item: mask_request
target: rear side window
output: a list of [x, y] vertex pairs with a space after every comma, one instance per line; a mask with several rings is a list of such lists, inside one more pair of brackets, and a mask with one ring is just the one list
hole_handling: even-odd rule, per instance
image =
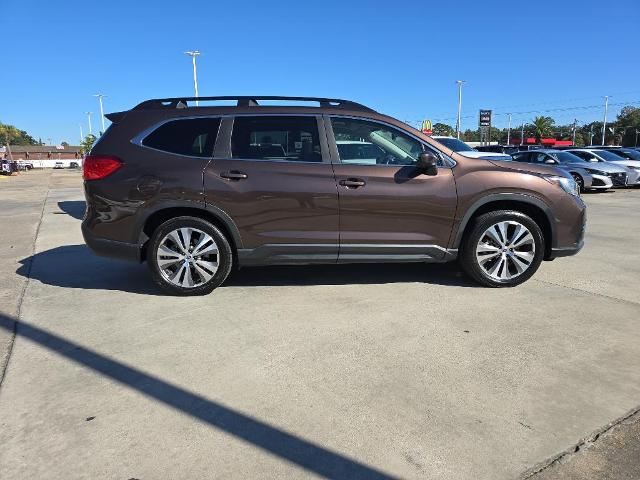
[[220, 123], [220, 118], [198, 118], [196, 119], [182, 119], [170, 121], [163, 124], [146, 137], [142, 142], [144, 146], [171, 153], [190, 156], [203, 157], [212, 157], [214, 146]]
[[239, 159], [255, 159], [318, 162], [322, 161], [317, 122], [316, 118], [311, 116], [254, 116], [239, 116], [234, 119], [233, 131], [231, 141], [232, 157]]

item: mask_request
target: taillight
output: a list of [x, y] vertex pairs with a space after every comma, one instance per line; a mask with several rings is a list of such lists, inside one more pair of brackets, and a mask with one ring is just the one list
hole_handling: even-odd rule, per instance
[[86, 180], [92, 180], [103, 179], [117, 170], [124, 164], [119, 158], [113, 156], [97, 155], [89, 155], [84, 159], [83, 166], [83, 178]]

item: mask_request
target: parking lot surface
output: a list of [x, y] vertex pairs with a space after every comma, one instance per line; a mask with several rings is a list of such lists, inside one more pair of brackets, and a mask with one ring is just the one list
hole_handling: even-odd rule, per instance
[[[79, 227], [84, 207], [79, 171], [32, 172], [0, 181], [0, 290], [0, 357], [9, 359], [0, 390], [0, 478], [380, 478], [507, 479], [527, 475], [594, 432], [637, 409], [640, 404], [640, 190], [621, 190], [584, 196], [589, 209], [586, 246], [578, 256], [544, 263], [532, 280], [514, 289], [485, 289], [468, 282], [454, 265], [355, 265], [242, 269], [211, 295], [194, 298], [166, 297], [153, 286], [145, 266], [95, 257], [84, 245]], [[12, 349], [13, 319], [20, 319]]]

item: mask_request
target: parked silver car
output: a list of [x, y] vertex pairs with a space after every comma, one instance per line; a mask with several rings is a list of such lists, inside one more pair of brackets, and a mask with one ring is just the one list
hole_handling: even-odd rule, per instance
[[626, 168], [605, 162], [595, 165], [567, 151], [550, 149], [539, 149], [534, 151], [521, 152], [513, 155], [514, 161], [552, 165], [571, 174], [574, 179], [579, 186], [581, 191], [590, 190], [606, 190], [616, 186], [626, 186], [628, 171]]
[[[640, 185], [640, 156], [640, 152], [633, 152], [638, 155], [639, 159], [637, 160], [621, 156], [622, 150], [618, 153], [602, 149], [597, 149], [584, 148], [580, 149], [571, 149], [567, 151], [591, 163], [609, 163], [617, 166], [627, 168], [627, 185], [632, 186]], [[628, 157], [631, 155], [624, 155]]]

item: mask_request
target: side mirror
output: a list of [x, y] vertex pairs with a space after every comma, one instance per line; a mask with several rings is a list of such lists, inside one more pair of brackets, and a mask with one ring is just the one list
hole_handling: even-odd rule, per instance
[[437, 175], [437, 165], [438, 159], [436, 155], [432, 153], [428, 152], [422, 152], [418, 157], [417, 164], [417, 168], [420, 169], [423, 174], [432, 176]]

